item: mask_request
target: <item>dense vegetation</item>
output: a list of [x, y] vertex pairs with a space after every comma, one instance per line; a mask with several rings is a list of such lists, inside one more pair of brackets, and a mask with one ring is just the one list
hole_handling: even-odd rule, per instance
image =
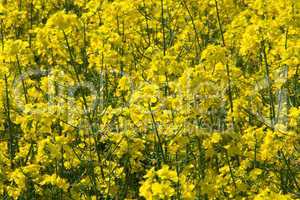
[[0, 199], [98, 199], [227, 199], [284, 200], [300, 198], [300, 86], [299, 80], [300, 52], [300, 0], [2, 0], [0, 6], [0, 193]]

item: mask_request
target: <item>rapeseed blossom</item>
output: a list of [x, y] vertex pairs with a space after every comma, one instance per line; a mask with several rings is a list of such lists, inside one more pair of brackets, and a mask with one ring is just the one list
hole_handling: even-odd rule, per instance
[[148, 200], [171, 199], [195, 200], [200, 199], [276, 199], [288, 200], [300, 198], [300, 149], [299, 145], [300, 115], [299, 69], [300, 61], [300, 0], [294, 0], [114, 0], [30, 0], [1, 0], [0, 8], [0, 199], [18, 200], [29, 199], [85, 199], [89, 200], [112, 199], [144, 199]]

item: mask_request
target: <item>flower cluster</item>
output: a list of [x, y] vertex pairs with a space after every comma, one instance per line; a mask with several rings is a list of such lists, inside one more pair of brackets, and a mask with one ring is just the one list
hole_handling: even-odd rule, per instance
[[0, 199], [94, 199], [206, 199], [300, 199], [300, 81], [300, 0], [90, 0], [1, 0], [0, 8]]

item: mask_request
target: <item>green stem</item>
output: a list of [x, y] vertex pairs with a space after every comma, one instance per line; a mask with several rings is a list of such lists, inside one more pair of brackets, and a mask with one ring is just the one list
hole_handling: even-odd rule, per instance
[[[231, 78], [230, 69], [228, 64], [226, 61], [226, 72], [228, 80], [228, 94], [230, 106], [230, 110], [232, 114], [233, 112], [233, 106], [234, 108], [233, 101], [232, 89]], [[222, 40], [222, 46], [224, 47], [226, 46], [225, 42], [224, 35], [221, 23], [219, 11], [218, 4], [217, 0], [215, 0], [215, 6], [217, 15], [217, 19], [220, 32]], [[234, 118], [232, 115], [232, 123], [234, 129]]]
[[268, 62], [267, 57], [265, 45], [265, 41], [262, 41], [261, 46], [262, 44], [262, 51], [263, 57], [266, 73], [267, 82], [268, 86], [268, 89], [270, 101], [270, 114], [271, 126], [273, 130], [274, 128], [275, 116], [276, 116], [275, 112], [274, 97], [272, 91], [272, 85], [270, 75], [270, 71]]
[[161, 153], [163, 163], [165, 163], [165, 156], [164, 154], [162, 142], [160, 137], [159, 134], [156, 121], [155, 120], [153, 112], [151, 108], [150, 102], [148, 105], [149, 111], [150, 111], [153, 124], [157, 139], [158, 139], [158, 143]]

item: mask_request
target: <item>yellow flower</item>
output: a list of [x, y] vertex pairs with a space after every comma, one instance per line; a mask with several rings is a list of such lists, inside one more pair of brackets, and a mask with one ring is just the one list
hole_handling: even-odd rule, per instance
[[178, 180], [177, 174], [176, 171], [170, 170], [168, 165], [163, 165], [161, 169], [156, 172], [159, 177], [163, 179], [169, 179], [175, 182]]
[[62, 11], [58, 11], [60, 12], [57, 12], [48, 19], [47, 25], [51, 27], [57, 27], [59, 29], [64, 30], [70, 27], [75, 26], [78, 24], [78, 20], [76, 15], [74, 14], [67, 14]]
[[25, 189], [26, 185], [26, 177], [20, 169], [17, 169], [11, 173], [10, 176], [10, 180], [15, 182], [20, 190], [21, 190]]
[[162, 185], [159, 183], [154, 183], [151, 185], [151, 189], [154, 196], [158, 196], [162, 194], [163, 193], [162, 189], [163, 189]]
[[153, 197], [151, 189], [151, 182], [147, 181], [145, 181], [141, 186], [139, 189], [140, 195], [141, 196], [142, 196], [148, 200], [152, 200], [152, 195]]
[[40, 185], [46, 185], [48, 184], [56, 186], [66, 192], [68, 190], [69, 186], [69, 185], [66, 180], [61, 178], [57, 175], [55, 174], [51, 174], [53, 175], [45, 175], [43, 180], [44, 181], [40, 182]]
[[211, 142], [214, 144], [218, 143], [222, 138], [220, 134], [218, 133], [213, 133], [211, 137]]

